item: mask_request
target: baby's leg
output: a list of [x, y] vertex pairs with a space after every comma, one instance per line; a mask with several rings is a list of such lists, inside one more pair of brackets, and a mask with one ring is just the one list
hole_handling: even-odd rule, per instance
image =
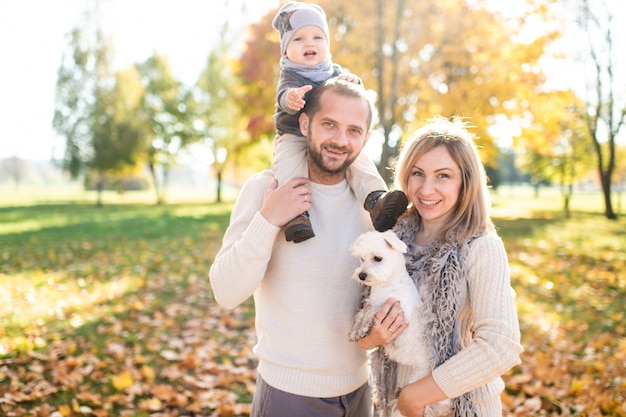
[[[308, 174], [307, 155], [306, 151], [307, 141], [305, 137], [289, 134], [285, 134], [275, 138], [274, 149], [273, 171], [279, 186], [293, 178], [308, 178]], [[284, 231], [286, 240], [298, 243], [315, 236], [310, 221], [308, 212], [304, 212], [293, 219], [284, 227]]]
[[364, 152], [361, 152], [355, 161], [349, 168], [347, 174], [347, 180], [351, 187], [358, 201], [366, 201], [367, 197], [373, 192], [377, 191], [386, 192], [387, 190], [387, 185], [379, 173], [375, 164]]
[[278, 181], [279, 186], [283, 184], [290, 179], [295, 178], [308, 178], [308, 170], [306, 150], [307, 142], [305, 137], [288, 134], [284, 134], [275, 138], [274, 148], [273, 171], [275, 177]]
[[347, 179], [358, 200], [364, 202], [364, 208], [369, 211], [372, 222], [375, 229], [382, 232], [392, 228], [395, 224], [398, 218], [405, 212], [408, 205], [408, 200], [406, 196], [402, 191], [398, 190], [387, 192], [387, 186], [378, 171], [373, 161], [362, 152], [348, 170]]

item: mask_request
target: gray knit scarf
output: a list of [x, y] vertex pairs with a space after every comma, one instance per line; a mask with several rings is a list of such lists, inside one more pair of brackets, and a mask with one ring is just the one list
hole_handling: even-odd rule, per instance
[[328, 57], [320, 64], [313, 66], [309, 66], [301, 64], [297, 64], [287, 58], [284, 55], [280, 60], [280, 68], [288, 70], [295, 71], [302, 76], [316, 83], [320, 83], [332, 77], [334, 73], [334, 68], [330, 57]]
[[[469, 242], [460, 247], [452, 242], [441, 243], [435, 242], [425, 247], [418, 247], [414, 242], [419, 226], [417, 216], [408, 216], [400, 220], [396, 229], [397, 236], [407, 244], [406, 264], [409, 274], [419, 289], [424, 302], [424, 307], [421, 313], [426, 319], [426, 339], [431, 349], [431, 369], [435, 368], [459, 351], [460, 347], [456, 318], [459, 291], [465, 280], [466, 271], [465, 262], [468, 252]], [[388, 417], [391, 410], [386, 406], [400, 394], [396, 383], [398, 364], [388, 359], [378, 348], [371, 357], [377, 407], [381, 417]], [[452, 399], [453, 417], [476, 417], [476, 412], [473, 403], [471, 392]]]

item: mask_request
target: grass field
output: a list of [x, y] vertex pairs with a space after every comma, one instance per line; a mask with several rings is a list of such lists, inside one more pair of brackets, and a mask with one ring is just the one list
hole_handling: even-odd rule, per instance
[[[0, 416], [248, 416], [255, 375], [253, 307], [250, 301], [228, 313], [214, 303], [206, 275], [228, 221], [231, 205], [191, 201], [155, 206], [150, 197], [107, 195], [104, 207], [95, 207], [95, 195], [78, 192], [72, 196], [51, 193], [42, 200], [3, 194], [0, 203]], [[626, 416], [626, 332], [623, 302], [626, 297], [626, 220], [610, 221], [603, 219], [601, 196], [593, 193], [574, 195], [571, 219], [563, 219], [559, 192], [543, 189], [536, 199], [531, 189], [501, 189], [494, 196], [494, 218], [507, 247], [517, 299], [524, 347], [523, 364], [506, 374], [507, 390], [502, 396], [509, 416]]]

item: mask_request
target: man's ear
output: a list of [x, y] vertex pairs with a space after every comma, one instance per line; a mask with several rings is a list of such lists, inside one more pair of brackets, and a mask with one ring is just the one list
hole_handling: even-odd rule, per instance
[[363, 145], [363, 149], [368, 142], [370, 138], [371, 134], [371, 129], [367, 132]]
[[300, 130], [303, 136], [306, 137], [308, 136], [308, 132], [309, 120], [307, 114], [303, 112], [303, 113], [300, 114], [299, 119]]

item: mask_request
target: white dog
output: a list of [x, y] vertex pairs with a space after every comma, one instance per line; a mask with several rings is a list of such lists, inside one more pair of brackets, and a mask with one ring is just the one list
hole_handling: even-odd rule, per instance
[[[369, 293], [363, 304], [371, 307], [361, 309], [356, 316], [349, 339], [355, 341], [365, 337], [373, 326], [374, 316], [388, 298], [392, 297], [400, 302], [408, 326], [392, 343], [381, 346], [386, 356], [398, 363], [410, 367], [410, 374], [398, 381], [398, 389], [430, 373], [429, 364], [430, 354], [424, 338], [425, 326], [421, 319], [422, 300], [415, 285], [406, 270], [404, 254], [407, 248], [392, 230], [384, 232], [367, 232], [359, 236], [350, 247], [351, 254], [360, 260], [360, 265], [354, 270], [353, 279], [370, 288]], [[426, 408], [426, 416], [442, 416], [451, 415], [450, 401], [446, 400]], [[394, 417], [402, 415], [395, 409], [395, 400], [392, 404]]]

